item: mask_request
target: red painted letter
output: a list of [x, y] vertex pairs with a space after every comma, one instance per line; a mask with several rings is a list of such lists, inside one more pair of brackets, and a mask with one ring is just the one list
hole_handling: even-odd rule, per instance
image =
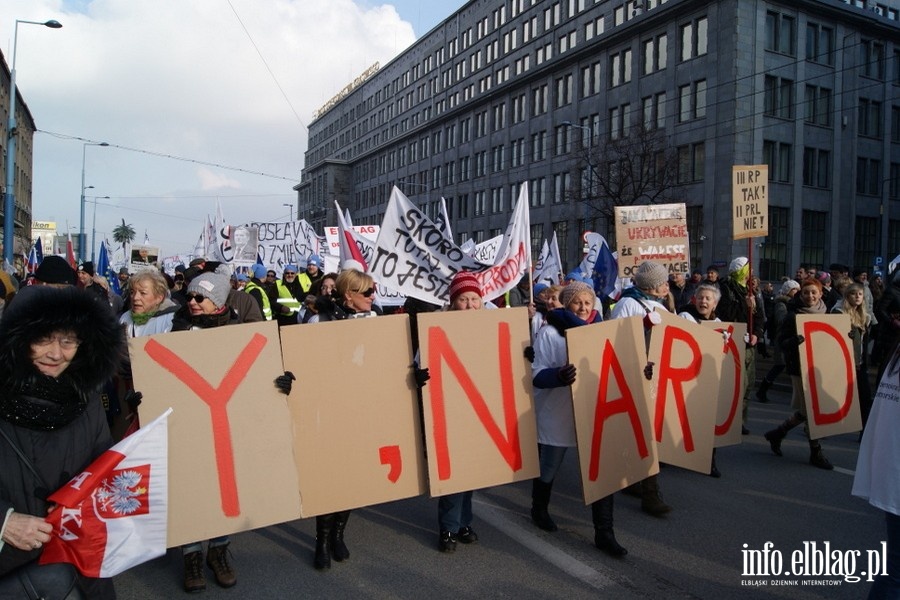
[[[808, 372], [808, 379], [810, 387], [812, 414], [813, 421], [819, 425], [833, 424], [842, 421], [848, 414], [852, 405], [853, 393], [852, 383], [853, 379], [854, 362], [841, 335], [832, 325], [821, 322], [810, 321], [804, 324], [804, 333]], [[819, 396], [819, 390], [815, 377], [814, 354], [812, 340], [813, 333], [824, 333], [834, 338], [841, 349], [847, 385], [845, 391], [845, 398], [844, 402], [837, 411], [830, 413], [821, 412]]]
[[[684, 437], [684, 446], [686, 453], [694, 450], [692, 435], [689, 424], [682, 385], [686, 382], [697, 378], [701, 365], [701, 356], [699, 347], [694, 339], [686, 332], [676, 327], [665, 327], [658, 383], [654, 427], [655, 425], [655, 438], [657, 442], [661, 442], [666, 402], [666, 394], [669, 381], [672, 383], [675, 405]], [[684, 342], [692, 356], [690, 364], [686, 367], [676, 368], [672, 366], [673, 347], [676, 340]]]
[[[727, 343], [725, 345], [724, 352], [732, 355], [735, 367], [735, 378], [732, 395], [732, 401], [730, 410], [724, 422], [715, 426], [715, 435], [720, 436], [725, 435], [730, 429], [737, 411], [743, 390], [741, 385], [743, 365], [741, 362], [739, 351], [732, 335], [729, 335]], [[733, 326], [729, 326], [728, 330], [729, 334], [733, 332]], [[716, 331], [722, 333], [727, 330], [722, 329], [716, 329]]]
[[149, 340], [144, 347], [149, 357], [184, 383], [201, 400], [209, 407], [210, 411], [223, 514], [229, 517], [240, 516], [240, 511], [234, 467], [234, 460], [230, 428], [226, 407], [232, 396], [251, 368], [268, 341], [265, 337], [257, 333], [253, 336], [224, 376], [218, 388], [214, 388], [188, 364], [173, 352], [155, 340]]

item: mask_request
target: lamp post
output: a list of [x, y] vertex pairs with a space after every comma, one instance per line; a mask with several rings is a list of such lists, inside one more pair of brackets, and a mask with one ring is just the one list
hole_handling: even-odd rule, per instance
[[17, 31], [19, 23], [42, 25], [48, 27], [56, 29], [63, 27], [57, 20], [42, 22], [16, 19], [15, 23], [10, 72], [10, 96], [8, 122], [7, 137], [6, 183], [4, 193], [4, 259], [12, 266], [14, 259], [15, 179], [16, 143], [16, 57]]
[[290, 213], [291, 218], [288, 220], [293, 220], [294, 214], [294, 205], [290, 203], [283, 203], [282, 206], [285, 207], [289, 208], [291, 212]]
[[[588, 146], [588, 198], [590, 198], [593, 193], [593, 167], [591, 162], [593, 130], [590, 126], [575, 124], [569, 121], [564, 121], [560, 124], [572, 128], [577, 128], [587, 132]], [[582, 220], [585, 221], [583, 214], [581, 214]], [[579, 214], [584, 212], [583, 211], [579, 211]], [[584, 133], [581, 138], [584, 139]], [[576, 228], [578, 225], [576, 222]]]
[[96, 146], [107, 147], [110, 145], [105, 142], [95, 143], [89, 142], [83, 144], [83, 154], [81, 178], [80, 218], [79, 239], [79, 258], [82, 263], [86, 257], [85, 247], [86, 245], [85, 224], [85, 190], [94, 188], [91, 186], [85, 186], [85, 170], [86, 148], [89, 146]]
[[97, 199], [110, 199], [109, 195], [100, 197], [95, 196], [91, 198], [94, 205], [93, 212], [93, 218], [91, 240], [91, 262], [96, 265], [95, 258], [95, 251], [96, 245], [95, 241], [96, 231], [96, 221]]

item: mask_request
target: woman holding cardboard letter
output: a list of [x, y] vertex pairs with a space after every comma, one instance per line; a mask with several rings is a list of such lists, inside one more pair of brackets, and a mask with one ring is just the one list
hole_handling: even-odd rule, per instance
[[[539, 449], [540, 476], [533, 480], [531, 517], [537, 526], [546, 531], [556, 531], [557, 527], [548, 511], [553, 482], [568, 448], [577, 446], [572, 401], [569, 388], [576, 380], [576, 367], [567, 361], [565, 334], [569, 328], [601, 322], [603, 317], [594, 308], [596, 297], [592, 287], [582, 282], [573, 281], [562, 288], [559, 299], [563, 307], [547, 312], [547, 325], [540, 330], [535, 341], [535, 359], [532, 366]], [[624, 557], [628, 551], [616, 541], [613, 529], [613, 516], [614, 496], [611, 494], [591, 504], [596, 547], [614, 557]]]
[[781, 444], [790, 430], [800, 424], [804, 424], [804, 432], [809, 440], [810, 454], [809, 464], [829, 471], [834, 468], [824, 455], [819, 441], [809, 439], [805, 394], [800, 376], [800, 347], [805, 341], [802, 335], [798, 335], [796, 320], [797, 314], [826, 314], [826, 307], [822, 297], [823, 291], [822, 284], [816, 279], [808, 278], [801, 282], [800, 292], [792, 299], [788, 306], [788, 315], [779, 334], [779, 342], [784, 355], [786, 369], [792, 380], [793, 393], [791, 406], [795, 411], [793, 415], [776, 428], [765, 433], [765, 437], [769, 442], [773, 453], [778, 456], [782, 456]]

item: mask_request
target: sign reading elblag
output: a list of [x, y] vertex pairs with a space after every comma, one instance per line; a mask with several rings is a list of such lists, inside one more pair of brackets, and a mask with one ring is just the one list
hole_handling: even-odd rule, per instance
[[679, 273], [689, 274], [690, 266], [685, 203], [633, 206], [615, 206], [616, 240], [618, 251], [619, 277], [632, 277], [634, 269], [643, 262], [650, 261], [659, 263], [666, 267], [669, 273]]
[[769, 220], [768, 215], [768, 165], [736, 165], [732, 167], [733, 185], [733, 240], [757, 237], [764, 237], [768, 235]]

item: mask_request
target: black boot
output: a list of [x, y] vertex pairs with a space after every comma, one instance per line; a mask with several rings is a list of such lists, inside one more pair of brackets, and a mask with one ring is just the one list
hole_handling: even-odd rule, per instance
[[758, 388], [755, 395], [758, 401], [762, 403], [766, 403], [770, 401], [767, 397], [767, 392], [773, 383], [765, 379], [764, 379]]
[[798, 411], [776, 428], [765, 433], [764, 437], [769, 441], [771, 449], [776, 456], [782, 456], [781, 443], [789, 431], [798, 425], [803, 423], [805, 419], [799, 411]]
[[316, 517], [316, 543], [314, 563], [314, 567], [318, 570], [330, 568], [331, 564], [331, 533], [335, 520], [335, 514], [329, 514]]
[[550, 516], [548, 510], [549, 502], [552, 490], [552, 480], [549, 484], [544, 482], [539, 478], [533, 479], [532, 500], [532, 507], [531, 511], [532, 521], [541, 529], [550, 532], [554, 532], [558, 530], [557, 526]]
[[613, 526], [613, 517], [614, 497], [612, 494], [591, 504], [592, 513], [592, 517], [595, 530], [595, 546], [602, 551], [614, 557], [622, 557], [627, 555], [628, 551], [618, 543], [615, 537]]
[[819, 468], [827, 470], [833, 470], [834, 466], [828, 460], [824, 455], [820, 443], [816, 440], [809, 440], [810, 452], [810, 464]]
[[716, 462], [716, 449], [714, 448], [712, 452], [711, 466], [709, 474], [712, 477], [717, 478], [721, 478], [721, 472], [718, 470]]
[[344, 531], [351, 511], [343, 511], [335, 514], [334, 524], [330, 534], [331, 552], [333, 559], [339, 563], [349, 558], [350, 554], [343, 538]]
[[663, 516], [673, 509], [663, 501], [659, 490], [658, 475], [653, 475], [641, 481], [641, 507], [644, 512], [654, 516]]

